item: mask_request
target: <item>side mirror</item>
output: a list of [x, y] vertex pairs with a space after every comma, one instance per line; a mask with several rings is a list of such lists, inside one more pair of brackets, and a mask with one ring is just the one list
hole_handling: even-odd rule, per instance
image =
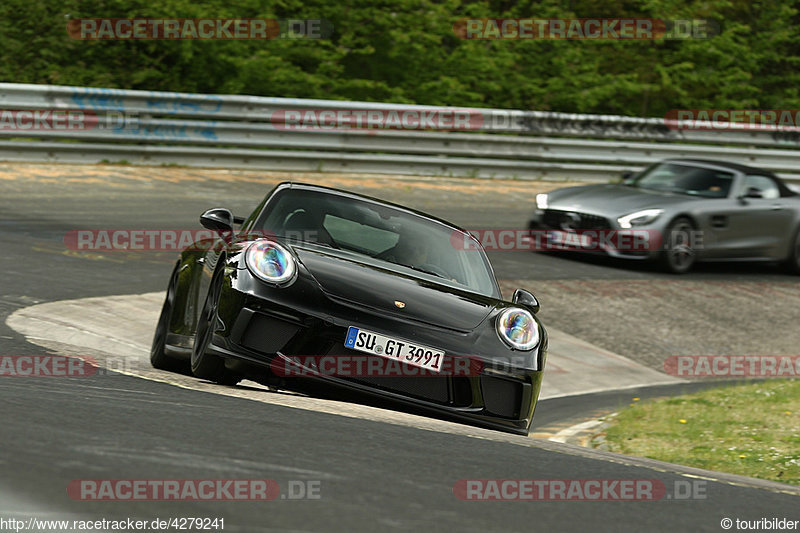
[[621, 179], [622, 181], [626, 181], [632, 177], [634, 176], [634, 172], [629, 170], [628, 170], [621, 172]]
[[200, 220], [201, 225], [206, 228], [220, 233], [233, 232], [234, 217], [230, 210], [223, 208], [214, 208], [206, 211], [201, 215]]
[[762, 192], [758, 189], [754, 187], [749, 187], [746, 191], [737, 198], [742, 205], [747, 205], [747, 198], [753, 198], [758, 199], [763, 198]]
[[540, 309], [540, 304], [536, 297], [530, 292], [524, 289], [517, 289], [514, 293], [511, 301], [515, 304], [524, 305], [528, 307], [532, 308], [534, 313], [538, 313]]
[[763, 195], [760, 189], [753, 187], [749, 187], [751, 188], [748, 188], [744, 196], [744, 197], [749, 198], [763, 198]]

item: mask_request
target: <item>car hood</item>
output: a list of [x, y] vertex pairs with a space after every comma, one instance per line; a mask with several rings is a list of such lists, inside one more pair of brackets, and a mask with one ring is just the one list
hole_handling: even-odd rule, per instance
[[[306, 247], [291, 246], [299, 260], [318, 283], [323, 292], [330, 297], [392, 317], [420, 321], [434, 326], [463, 331], [471, 331], [486, 319], [499, 302], [492, 298], [462, 291], [406, 275], [362, 261], [334, 251], [318, 252]], [[405, 305], [401, 310], [394, 301], [402, 301]]]
[[599, 215], [610, 218], [621, 216], [643, 209], [656, 208], [664, 209], [674, 205], [695, 201], [699, 199], [691, 196], [649, 190], [613, 184], [603, 184], [559, 189], [548, 194], [548, 204], [550, 209], [573, 211]]

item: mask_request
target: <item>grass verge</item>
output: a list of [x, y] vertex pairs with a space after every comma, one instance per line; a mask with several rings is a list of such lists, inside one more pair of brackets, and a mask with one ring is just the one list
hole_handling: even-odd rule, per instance
[[635, 402], [608, 420], [609, 425], [592, 438], [592, 446], [604, 448], [614, 452], [644, 457], [701, 468], [800, 485], [800, 380], [771, 380], [758, 383], [709, 389], [700, 393], [639, 403]]

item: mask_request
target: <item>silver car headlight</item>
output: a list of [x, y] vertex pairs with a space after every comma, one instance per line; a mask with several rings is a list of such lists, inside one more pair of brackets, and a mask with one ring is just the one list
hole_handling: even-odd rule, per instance
[[619, 218], [617, 220], [621, 228], [629, 229], [635, 226], [648, 224], [654, 221], [663, 213], [663, 209], [648, 209], [629, 214]]
[[544, 193], [541, 193], [536, 195], [536, 202], [537, 208], [543, 210], [548, 209], [548, 194]]
[[283, 284], [293, 279], [297, 270], [295, 260], [286, 248], [275, 242], [268, 240], [259, 240], [252, 243], [248, 248], [245, 255], [245, 262], [250, 271], [259, 278], [270, 283]]
[[538, 345], [539, 341], [539, 332], [538, 325], [530, 312], [524, 309], [513, 307], [505, 309], [497, 318], [496, 323], [497, 334], [502, 340], [511, 347], [518, 350], [527, 351], [532, 349]]

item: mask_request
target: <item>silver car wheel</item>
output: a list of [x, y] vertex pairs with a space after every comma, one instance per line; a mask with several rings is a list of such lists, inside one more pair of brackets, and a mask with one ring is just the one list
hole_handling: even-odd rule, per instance
[[673, 270], [677, 272], [685, 272], [692, 266], [696, 258], [696, 254], [692, 244], [692, 234], [694, 229], [690, 223], [686, 221], [678, 221], [675, 225], [671, 226], [669, 230], [666, 253], [670, 264]]
[[800, 229], [798, 229], [795, 239], [794, 248], [794, 259], [797, 269], [800, 270]]

